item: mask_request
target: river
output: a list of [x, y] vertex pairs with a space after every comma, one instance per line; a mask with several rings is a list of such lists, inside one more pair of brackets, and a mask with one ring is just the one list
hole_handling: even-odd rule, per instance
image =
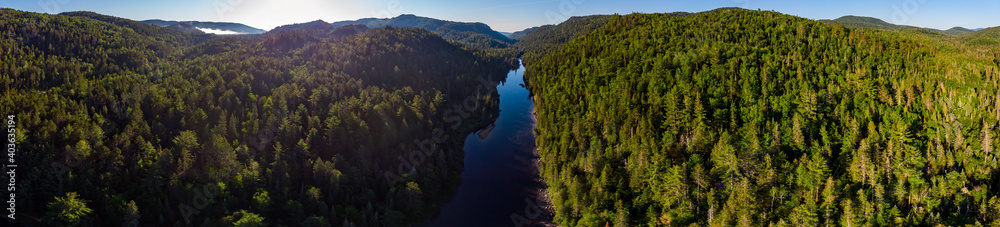
[[534, 226], [538, 223], [549, 222], [551, 217], [541, 207], [538, 196], [544, 187], [535, 164], [538, 158], [535, 154], [533, 103], [529, 96], [529, 92], [523, 85], [523, 76], [524, 68], [521, 64], [518, 69], [509, 72], [505, 83], [496, 86], [500, 97], [500, 116], [495, 120], [494, 125], [485, 129], [488, 133], [480, 131], [467, 136], [464, 147], [464, 170], [461, 176], [461, 183], [454, 197], [442, 207], [439, 213], [423, 226]]

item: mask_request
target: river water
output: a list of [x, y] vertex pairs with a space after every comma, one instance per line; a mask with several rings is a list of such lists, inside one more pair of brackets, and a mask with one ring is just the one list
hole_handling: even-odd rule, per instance
[[535, 148], [533, 104], [529, 96], [529, 92], [523, 85], [523, 76], [524, 68], [522, 64], [519, 68], [508, 73], [506, 82], [497, 86], [500, 99], [500, 115], [491, 127], [483, 130], [489, 131], [488, 135], [482, 131], [470, 134], [465, 140], [464, 151], [464, 170], [461, 176], [462, 181], [452, 200], [442, 206], [439, 214], [430, 219], [424, 226], [533, 226], [537, 223], [550, 221], [549, 215], [543, 214], [538, 197], [543, 186], [535, 163], [538, 157], [534, 153]]

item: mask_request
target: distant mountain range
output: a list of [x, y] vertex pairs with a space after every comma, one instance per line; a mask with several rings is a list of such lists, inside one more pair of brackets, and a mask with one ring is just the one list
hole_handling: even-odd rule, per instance
[[188, 32], [202, 33], [206, 33], [205, 32], [192, 25], [191, 23], [175, 23], [165, 26], [161, 26], [163, 27], [175, 29]]
[[971, 30], [963, 27], [959, 27], [957, 26], [950, 29], [943, 31], [944, 33], [953, 34], [963, 34], [975, 32], [975, 30]]
[[970, 43], [974, 45], [993, 46], [1000, 45], [1000, 27], [990, 27], [976, 30], [964, 38]]
[[849, 15], [850, 16], [845, 16], [832, 20], [820, 20], [818, 21], [835, 24], [838, 23], [848, 27], [861, 28], [888, 29], [893, 30], [902, 28], [906, 26], [904, 26], [888, 23], [878, 18], [857, 16]]
[[973, 33], [985, 29], [985, 28], [968, 29], [966, 28], [957, 26], [947, 30], [941, 30], [935, 29], [893, 24], [889, 23], [877, 18], [848, 15], [850, 16], [845, 16], [832, 20], [819, 20], [819, 21], [828, 23], [841, 24], [848, 27], [859, 28], [888, 29], [886, 30], [915, 29], [919, 30], [924, 29], [951, 35], [959, 35]]
[[155, 19], [152, 20], [148, 20], [138, 21], [141, 23], [165, 27], [181, 28], [187, 31], [192, 31], [186, 26], [176, 24], [185, 24], [189, 25], [196, 30], [207, 33], [220, 34], [260, 34], [267, 31], [252, 27], [244, 24], [227, 22], [213, 22], [191, 21], [170, 21]]
[[350, 21], [342, 21], [331, 23], [332, 27], [335, 28], [347, 25], [357, 24], [364, 25], [370, 28], [379, 28], [388, 26], [399, 27], [409, 27], [422, 28], [433, 32], [448, 40], [467, 41], [480, 38], [479, 35], [507, 44], [513, 43], [513, 41], [503, 34], [494, 30], [484, 23], [478, 23], [456, 22], [416, 16], [409, 14], [404, 14], [397, 17], [380, 19], [376, 18], [367, 18]]
[[[528, 34], [543, 26], [530, 28], [512, 33], [495, 31], [484, 23], [457, 22], [417, 16], [410, 14], [404, 14], [393, 18], [367, 18], [329, 23], [321, 20], [303, 23], [280, 26], [270, 31], [279, 31], [296, 29], [323, 30], [331, 32], [338, 28], [350, 25], [363, 25], [365, 28], [357, 27], [341, 31], [341, 33], [353, 33], [371, 28], [379, 28], [388, 26], [399, 27], [411, 27], [427, 29], [449, 40], [486, 44], [488, 46], [504, 47], [521, 39]], [[187, 21], [173, 21], [154, 19], [137, 22], [163, 27], [167, 27], [190, 32], [200, 32], [216, 34], [261, 34], [269, 31], [238, 23], [221, 22]], [[832, 20], [817, 20], [826, 23], [834, 23], [855, 28], [865, 28], [895, 30], [908, 29], [920, 30], [922, 32], [935, 32], [953, 35], [958, 35], [974, 33], [988, 28], [980, 28], [970, 29], [962, 27], [956, 27], [946, 30], [942, 30], [903, 25], [892, 24], [877, 18], [869, 17], [848, 15]], [[684, 16], [675, 14], [689, 14], [691, 13], [678, 13], [666, 14], [670, 16]]]
[[533, 32], [533, 31], [538, 29], [540, 27], [533, 27], [524, 30], [515, 32], [511, 34], [507, 35], [509, 39], [519, 40], [529, 33]]

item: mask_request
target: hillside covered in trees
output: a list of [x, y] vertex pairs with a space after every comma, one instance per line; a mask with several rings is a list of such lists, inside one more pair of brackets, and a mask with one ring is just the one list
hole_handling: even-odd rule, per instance
[[579, 36], [584, 35], [593, 30], [602, 27], [610, 20], [611, 16], [605, 15], [592, 15], [594, 16], [572, 17], [558, 25], [547, 25], [535, 28], [531, 28], [515, 33], [519, 38], [517, 46], [524, 50], [522, 58], [526, 65], [534, 62], [546, 54], [554, 51], [571, 40]]
[[[859, 29], [766, 11], [723, 9], [693, 14], [636, 14], [610, 17], [605, 25], [590, 30], [581, 25], [542, 27], [524, 36], [520, 40], [557, 40], [525, 45], [526, 81], [535, 98], [540, 165], [554, 206], [555, 222], [565, 226], [667, 226], [680, 225], [801, 226], [1000, 225], [1000, 174], [997, 130], [1000, 119], [1000, 48], [989, 43], [996, 42], [994, 28], [956, 37], [927, 29]], [[543, 32], [547, 29], [578, 32]], [[534, 56], [530, 48], [542, 49]], [[583, 34], [566, 41], [571, 34]]]
[[147, 20], [139, 21], [137, 22], [163, 27], [165, 27], [177, 24], [187, 24], [194, 27], [213, 29], [223, 31], [229, 31], [241, 34], [260, 34], [267, 31], [252, 27], [240, 23], [222, 22], [214, 22], [192, 21], [168, 21], [156, 19], [152, 20]]
[[353, 25], [363, 25], [370, 28], [399, 27], [421, 28], [431, 31], [445, 39], [463, 43], [476, 47], [476, 51], [483, 55], [502, 56], [506, 58], [508, 63], [512, 68], [517, 66], [517, 59], [520, 55], [521, 51], [514, 47], [514, 41], [483, 23], [475, 23], [448, 21], [408, 14], [404, 14], [399, 16], [391, 18], [367, 18], [350, 21], [340, 21], [331, 23], [331, 27], [338, 28]]
[[499, 110], [495, 86], [510, 68], [508, 56], [491, 55], [465, 43], [446, 40], [424, 29], [388, 27], [341, 34], [294, 29], [255, 36], [218, 36], [185, 32], [87, 12], [52, 15], [2, 9], [0, 15], [0, 84], [0, 113], [14, 115], [18, 132], [18, 202], [18, 221], [37, 226], [147, 226], [200, 225], [347, 226], [402, 225], [422, 219], [454, 190], [463, 166], [462, 142], [466, 134], [493, 121]]

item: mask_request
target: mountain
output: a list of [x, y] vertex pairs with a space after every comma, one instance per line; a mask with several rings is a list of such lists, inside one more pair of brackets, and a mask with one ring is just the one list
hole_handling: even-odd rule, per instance
[[957, 35], [966, 34], [974, 32], [974, 30], [972, 30], [957, 26], [950, 29], [943, 31], [942, 32], [946, 34]]
[[889, 23], [877, 18], [869, 17], [856, 16], [848, 15], [850, 16], [845, 16], [832, 20], [819, 20], [819, 21], [832, 24], [840, 24], [844, 26], [855, 28], [868, 28], [875, 29], [898, 30], [921, 33], [936, 33], [952, 35], [961, 35], [970, 33], [982, 29], [968, 29], [961, 27], [957, 27], [957, 26], [947, 30], [941, 30], [926, 28], [922, 28], [913, 26], [899, 25]]
[[405, 14], [397, 17], [380, 19], [376, 18], [367, 18], [350, 21], [342, 21], [331, 23], [333, 28], [337, 28], [348, 25], [364, 25], [371, 29], [387, 27], [402, 27], [419, 28], [428, 30], [438, 35], [447, 40], [459, 42], [465, 45], [465, 49], [481, 55], [484, 57], [492, 57], [501, 56], [512, 67], [517, 67], [518, 58], [523, 52], [513, 46], [514, 41], [510, 39], [506, 36], [494, 30], [484, 23], [474, 23], [449, 21], [417, 16], [409, 14]]
[[528, 28], [524, 30], [515, 32], [508, 35], [506, 36], [509, 38], [513, 40], [518, 40], [522, 38], [526, 35], [530, 33], [539, 28], [540, 27], [531, 27], [533, 28]]
[[857, 16], [849, 15], [850, 16], [845, 16], [832, 20], [820, 20], [821, 22], [834, 23], [838, 23], [848, 27], [861, 28], [888, 29], [900, 29], [906, 26], [897, 25], [889, 23], [877, 18]]
[[409, 14], [405, 14], [394, 18], [379, 19], [373, 18], [368, 18], [351, 21], [341, 21], [332, 23], [333, 27], [338, 27], [351, 24], [363, 24], [370, 28], [379, 28], [388, 26], [399, 27], [413, 27], [426, 29], [435, 33], [446, 39], [460, 41], [473, 39], [475, 36], [480, 35], [508, 44], [513, 42], [508, 37], [492, 29], [487, 25], [483, 23], [472, 23], [448, 21], [431, 18], [417, 16]]
[[155, 19], [152, 20], [144, 20], [138, 22], [142, 23], [164, 27], [180, 23], [186, 23], [204, 32], [210, 33], [233, 34], [260, 34], [267, 31], [260, 29], [245, 25], [245, 24], [226, 22], [214, 22], [192, 21], [170, 21]]
[[203, 31], [194, 26], [190, 23], [174, 23], [163, 27], [175, 29], [188, 32], [200, 33], [204, 33]]
[[348, 26], [343, 26], [335, 28], [329, 33], [333, 37], [344, 37], [349, 36], [355, 34], [362, 33], [371, 29], [364, 25], [346, 25]]
[[378, 21], [386, 20], [387, 19], [367, 18], [363, 18], [363, 19], [343, 21], [341, 21], [330, 23], [334, 27], [339, 27], [349, 25], [354, 25], [358, 24], [365, 25], [371, 28], [370, 24], [375, 22]]
[[304, 23], [284, 25], [274, 28], [266, 33], [275, 33], [292, 30], [308, 30], [314, 33], [319, 34], [324, 34], [328, 33], [333, 30], [334, 27], [329, 23], [322, 20], [313, 21]]
[[[591, 15], [589, 16], [574, 16], [557, 25], [546, 25], [538, 27], [530, 28], [512, 34], [511, 37], [518, 40], [517, 46], [523, 49], [525, 53], [521, 56], [526, 67], [546, 53], [558, 50], [565, 44], [578, 37], [586, 34], [605, 25], [613, 16], [611, 15]], [[657, 14], [666, 17], [683, 17], [698, 14], [708, 13], [731, 10], [742, 10], [741, 8], [731, 7], [726, 7], [698, 13], [680, 12], [661, 13]]]
[[994, 47], [1000, 45], [1000, 27], [993, 27], [989, 28], [986, 28], [976, 31], [969, 33], [964, 38], [964, 40], [971, 44], [980, 46], [989, 47]]
[[[146, 38], [154, 38], [160, 40], [167, 40], [178, 44], [182, 43], [187, 44], [200, 42], [209, 37], [209, 35], [191, 36], [191, 34], [180, 29], [166, 28], [142, 23], [129, 19], [99, 14], [87, 11], [75, 11], [60, 13], [59, 15], [72, 17], [87, 18], [112, 24], [123, 28], [127, 28], [132, 30]], [[189, 39], [187, 40], [178, 40], [180, 39]]]
[[110, 76], [137, 73], [147, 73], [158, 69], [155, 66], [164, 59], [181, 52], [180, 46], [191, 46], [212, 38], [212, 35], [198, 34], [144, 24], [122, 18], [98, 14], [91, 12], [68, 12], [57, 15], [38, 14], [10, 9], [0, 9], [0, 28], [5, 36], [0, 36], [0, 49], [3, 53], [0, 62], [0, 82], [0, 86], [6, 89], [33, 89], [44, 90], [80, 81], [85, 79], [100, 80]]
[[539, 59], [544, 53], [553, 52], [569, 41], [579, 36], [584, 35], [592, 31], [605, 25], [612, 17], [608, 15], [593, 15], [591, 16], [574, 16], [557, 25], [547, 25], [535, 28], [530, 28], [520, 32], [519, 36], [519, 40], [516, 45], [523, 49], [525, 53], [523, 54], [522, 59], [525, 65], [529, 67], [534, 61]]

